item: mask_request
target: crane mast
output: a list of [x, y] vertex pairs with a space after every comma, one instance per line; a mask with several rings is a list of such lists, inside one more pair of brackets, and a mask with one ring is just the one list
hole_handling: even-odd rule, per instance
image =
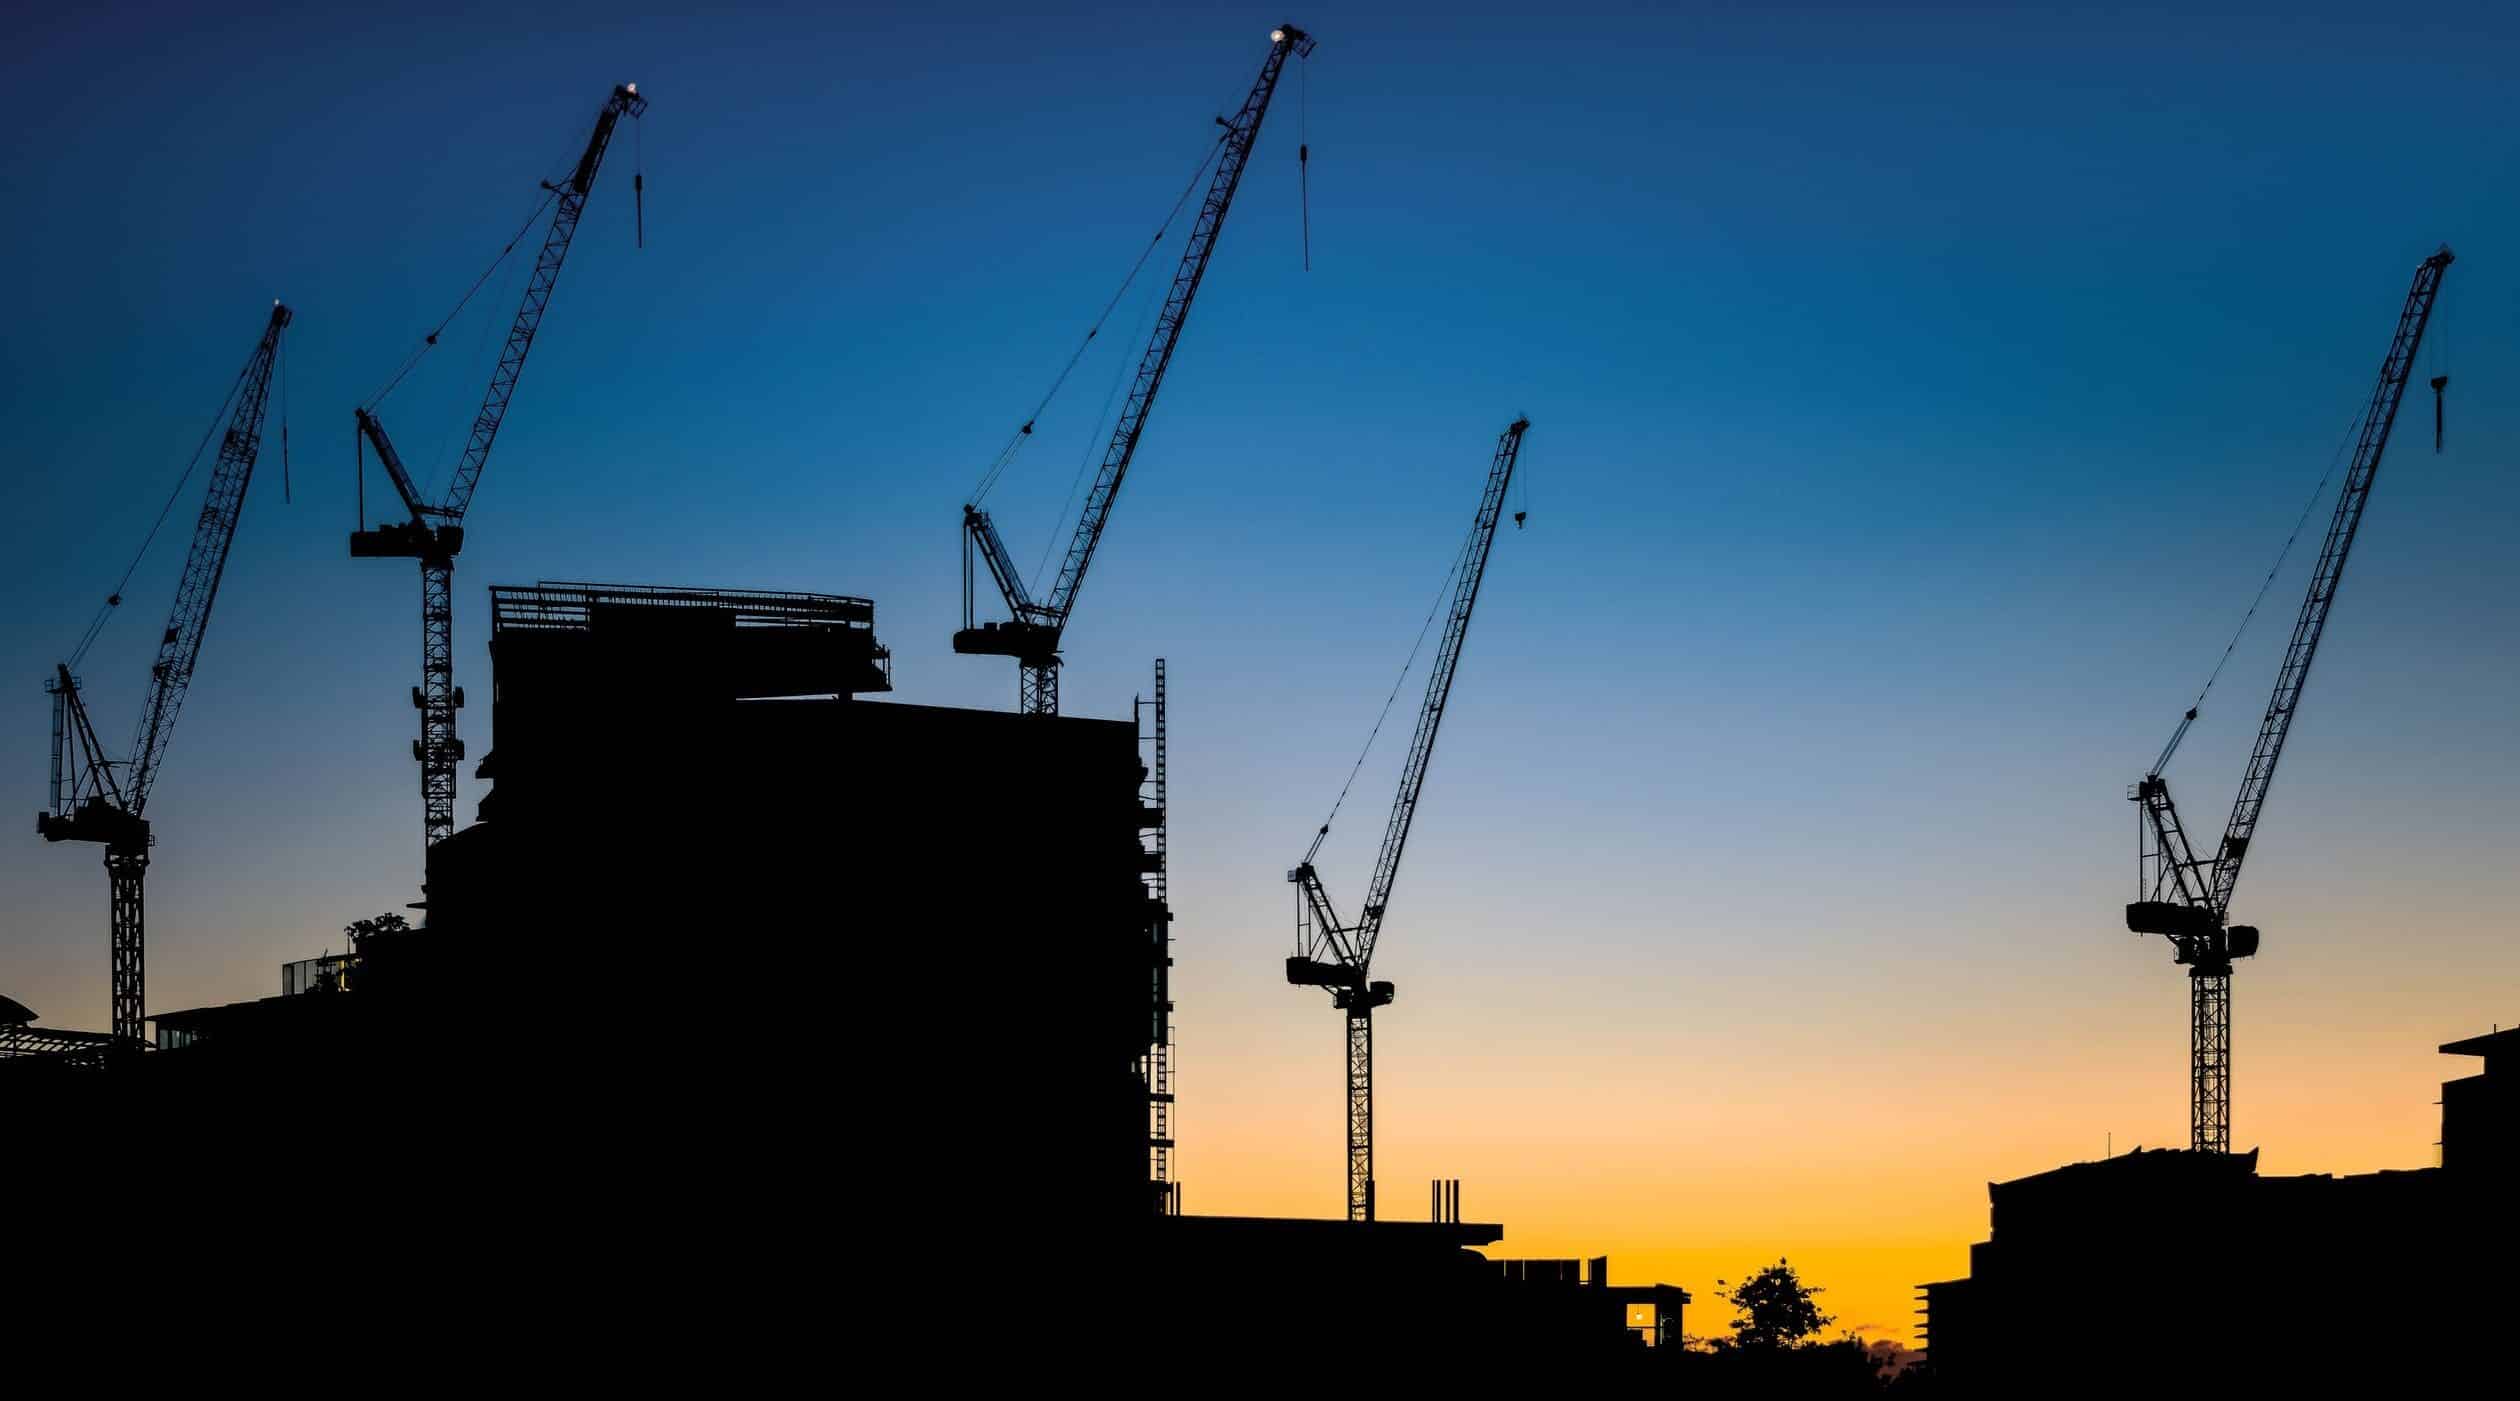
[[[965, 620], [952, 642], [957, 653], [1012, 656], [1019, 661], [1019, 710], [1029, 714], [1058, 714], [1059, 653], [1063, 632], [1151, 413], [1286, 60], [1311, 54], [1315, 40], [1289, 23], [1272, 31], [1270, 51], [1237, 116], [1216, 119], [1224, 129], [1212, 177], [1052, 588], [1043, 601], [1032, 600], [987, 513], [975, 504], [965, 504]], [[985, 563], [1011, 614], [1007, 621], [974, 625], [971, 556], [976, 553]]]
[[145, 1035], [145, 874], [153, 837], [143, 812], [191, 684], [260, 448], [271, 383], [283, 332], [294, 317], [289, 307], [275, 302], [266, 325], [229, 398], [233, 404], [175, 597], [151, 670], [150, 686], [128, 761], [118, 764], [105, 756], [69, 663], [58, 664], [46, 688], [54, 704], [51, 804], [37, 819], [38, 833], [49, 841], [82, 841], [102, 844], [110, 889], [111, 1033], [119, 1040], [138, 1043]]
[[1528, 420], [1519, 417], [1500, 434], [1474, 522], [1453, 568], [1455, 584], [1439, 650], [1430, 669], [1426, 693], [1364, 903], [1354, 924], [1341, 921], [1313, 863], [1330, 829], [1325, 823], [1302, 862], [1287, 877], [1297, 888], [1297, 952], [1285, 961], [1289, 984], [1327, 988], [1347, 1019], [1347, 1210], [1350, 1221], [1374, 1220], [1373, 1133], [1373, 1010], [1394, 1000], [1394, 984], [1370, 979], [1370, 966], [1422, 792]]
[[2257, 954], [2261, 940], [2257, 927], [2228, 924], [2230, 903], [2317, 651], [2446, 270], [2455, 257], [2446, 245], [2418, 266], [2360, 425], [2357, 443], [2220, 845], [2209, 860], [2195, 855], [2162, 772], [2197, 713], [2191, 708], [2153, 767], [2131, 794], [2142, 807], [2146, 844], [2141, 855], [2147, 898], [2127, 906], [2130, 931], [2167, 936], [2191, 980], [2191, 1147], [2197, 1151], [2230, 1152], [2230, 985], [2234, 960]]
[[464, 756], [455, 714], [464, 705], [464, 693], [453, 681], [452, 572], [464, 540], [463, 521], [506, 414], [603, 159], [621, 117], [643, 115], [648, 103], [632, 83], [617, 86], [600, 110], [584, 150], [566, 181], [545, 186], [553, 194], [551, 221], [445, 498], [435, 504], [424, 500], [370, 405], [355, 411], [359, 437], [376, 451], [407, 512], [407, 520], [353, 532], [349, 548], [353, 558], [413, 558], [419, 562], [422, 590], [422, 684], [411, 693], [422, 724], [412, 752], [421, 765], [425, 844], [432, 846], [453, 833], [458, 764]]

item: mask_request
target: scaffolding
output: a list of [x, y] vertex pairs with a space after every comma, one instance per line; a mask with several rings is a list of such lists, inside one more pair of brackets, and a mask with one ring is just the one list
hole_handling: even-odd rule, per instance
[[1137, 700], [1135, 710], [1145, 775], [1142, 781], [1141, 870], [1147, 898], [1147, 932], [1151, 992], [1148, 1048], [1138, 1066], [1148, 1094], [1149, 1184], [1155, 1208], [1161, 1214], [1179, 1213], [1179, 1187], [1175, 1175], [1173, 1030], [1170, 973], [1173, 961], [1168, 876], [1168, 813], [1165, 661], [1159, 657], [1154, 664], [1152, 697]]
[[[545, 581], [531, 586], [492, 587], [492, 644], [575, 646], [572, 637], [601, 637], [629, 650], [649, 645], [641, 640], [713, 631], [727, 640], [722, 651], [706, 654], [700, 669], [746, 696], [880, 693], [891, 689], [890, 652], [874, 636], [874, 602], [860, 597], [779, 591], [688, 588]], [[687, 661], [694, 648], [681, 645]]]
[[493, 586], [493, 632], [521, 628], [583, 630], [599, 610], [614, 606], [644, 609], [689, 609], [732, 614], [736, 627], [842, 627], [872, 631], [875, 604], [867, 598], [794, 592], [620, 585], [546, 581], [530, 586]]
[[41, 1027], [28, 1024], [0, 1025], [0, 1061], [43, 1060], [67, 1069], [102, 1070], [120, 1043], [111, 1034]]

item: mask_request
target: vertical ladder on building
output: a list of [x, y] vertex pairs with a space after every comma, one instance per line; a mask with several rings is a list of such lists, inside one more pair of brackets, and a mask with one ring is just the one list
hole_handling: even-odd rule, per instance
[[1135, 704], [1146, 771], [1142, 789], [1142, 874], [1147, 896], [1147, 930], [1151, 998], [1148, 1048], [1138, 1068], [1148, 1092], [1149, 1172], [1150, 1195], [1158, 1214], [1178, 1214], [1179, 1193], [1174, 1178], [1173, 1004], [1170, 997], [1171, 931], [1168, 879], [1168, 812], [1165, 660], [1155, 660], [1152, 698]]

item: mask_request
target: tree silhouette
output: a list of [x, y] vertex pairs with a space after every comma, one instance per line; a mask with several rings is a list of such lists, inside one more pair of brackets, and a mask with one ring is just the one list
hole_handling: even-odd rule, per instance
[[1835, 1320], [1820, 1310], [1814, 1297], [1823, 1290], [1804, 1284], [1785, 1258], [1723, 1294], [1741, 1316], [1734, 1329], [1734, 1345], [1747, 1349], [1776, 1350], [1800, 1346]]
[[343, 927], [354, 951], [364, 939], [374, 935], [406, 933], [410, 930], [409, 922], [402, 914], [388, 911], [374, 917], [354, 921]]

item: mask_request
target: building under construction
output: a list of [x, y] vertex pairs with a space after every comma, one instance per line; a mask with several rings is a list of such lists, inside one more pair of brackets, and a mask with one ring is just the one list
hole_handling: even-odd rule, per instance
[[[1551, 1356], [1633, 1343], [1627, 1310], [1650, 1303], [1651, 1335], [1677, 1337], [1682, 1291], [1610, 1289], [1605, 1271], [1508, 1270], [1473, 1253], [1503, 1229], [1459, 1220], [1459, 1191], [1438, 1192], [1428, 1222], [1314, 1222], [1180, 1216], [1177, 1192], [1150, 1183], [1148, 1054], [1163, 1032], [1167, 919], [1146, 878], [1160, 858], [1139, 727], [1127, 721], [940, 708], [861, 699], [891, 686], [868, 600], [825, 595], [551, 584], [492, 590], [493, 732], [478, 820], [431, 849], [420, 927], [365, 936], [354, 954], [288, 964], [279, 996], [155, 1015], [157, 1050], [108, 1062], [32, 1055], [0, 1063], [28, 1127], [65, 1140], [140, 1124], [158, 1142], [221, 1145], [169, 1175], [139, 1156], [65, 1185], [143, 1241], [199, 1220], [303, 1213], [307, 1181], [341, 1182], [357, 1248], [335, 1266], [389, 1294], [450, 1253], [532, 1265], [479, 1285], [481, 1305], [600, 1315], [663, 1289], [693, 1339], [776, 1325], [801, 1307], [785, 1274], [798, 1258], [881, 1261], [875, 1327], [943, 1348], [973, 1327], [966, 1300], [1018, 1293], [986, 1330], [1088, 1354], [1209, 1345], [1256, 1327], [1305, 1327], [1323, 1288], [1371, 1292], [1383, 1322], [1337, 1345], [1397, 1352], [1471, 1337]], [[531, 1287], [562, 1291], [559, 1305], [502, 1294]]]
[[2376, 1384], [2372, 1394], [2418, 1394], [2430, 1382], [2505, 1368], [2503, 1325], [2520, 1311], [2515, 1249], [2520, 1247], [2520, 1029], [2444, 1044], [2444, 1054], [2483, 1057], [2483, 1072], [2445, 1084], [2439, 1166], [2351, 1175], [2260, 1176], [2256, 1152], [2138, 1151], [1990, 1185], [1991, 1236], [1972, 1247], [1969, 1277], [1923, 1285], [1929, 1362], [1938, 1382], [1966, 1395], [2024, 1395], [2046, 1389], [2068, 1368], [2086, 1364], [2121, 1388], [2157, 1387], [2182, 1396], [2207, 1386], [2254, 1389], [2299, 1382], [2313, 1395], [2355, 1379]]

